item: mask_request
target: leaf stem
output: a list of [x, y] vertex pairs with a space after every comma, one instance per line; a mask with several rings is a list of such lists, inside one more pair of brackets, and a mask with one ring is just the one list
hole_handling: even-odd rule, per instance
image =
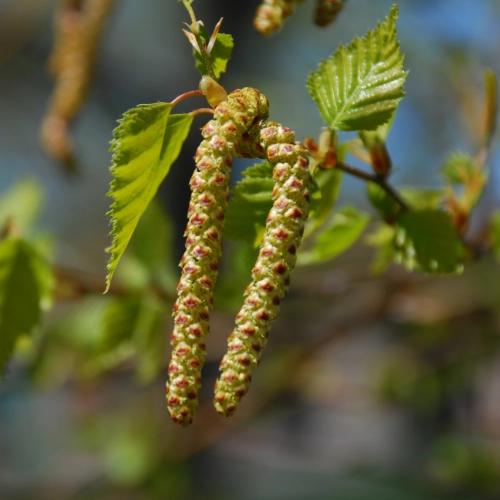
[[402, 211], [410, 211], [409, 205], [403, 200], [401, 196], [388, 182], [386, 177], [366, 172], [354, 166], [341, 161], [338, 161], [334, 167], [363, 180], [376, 183], [390, 196], [399, 204]]
[[199, 90], [192, 90], [194, 91], [189, 91], [184, 93], [180, 95], [176, 98], [170, 103], [173, 107], [180, 102], [185, 99], [192, 96], [203, 95], [201, 91]]

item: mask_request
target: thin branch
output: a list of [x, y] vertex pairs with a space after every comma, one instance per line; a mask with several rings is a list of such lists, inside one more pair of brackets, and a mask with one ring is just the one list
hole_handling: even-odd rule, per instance
[[201, 96], [203, 95], [201, 91], [199, 90], [192, 90], [194, 91], [189, 91], [184, 93], [180, 95], [176, 98], [170, 103], [173, 107], [180, 102], [185, 99], [192, 96]]
[[335, 167], [349, 174], [366, 181], [375, 183], [378, 185], [391, 197], [399, 204], [402, 211], [410, 211], [409, 205], [403, 200], [401, 196], [388, 182], [385, 176], [380, 176], [366, 172], [356, 167], [341, 161], [336, 163]]
[[214, 115], [214, 110], [211, 108], [200, 108], [196, 110], [195, 110], [190, 113], [193, 116], [197, 116], [197, 115], [205, 113]]

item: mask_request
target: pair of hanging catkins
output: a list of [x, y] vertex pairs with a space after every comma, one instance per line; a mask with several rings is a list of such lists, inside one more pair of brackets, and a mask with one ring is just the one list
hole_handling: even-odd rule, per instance
[[[209, 331], [209, 312], [213, 303], [213, 290], [218, 276], [218, 261], [222, 251], [221, 240], [224, 228], [225, 210], [228, 202], [232, 159], [239, 156], [267, 159], [274, 166], [273, 173], [275, 184], [272, 196], [274, 202], [266, 221], [266, 231], [260, 246], [259, 256], [252, 271], [252, 280], [245, 292], [244, 304], [236, 317], [236, 327], [228, 339], [228, 350], [220, 365], [221, 374], [216, 383], [214, 403], [218, 412], [225, 416], [232, 416], [250, 384], [252, 371], [259, 363], [272, 323], [278, 315], [280, 301], [288, 287], [308, 214], [311, 179], [305, 147], [296, 141], [293, 131], [274, 122], [265, 122], [269, 115], [267, 98], [254, 88], [244, 88], [233, 92], [215, 106], [214, 118], [202, 128], [203, 140], [195, 153], [196, 169], [190, 182], [192, 192], [188, 213], [189, 220], [186, 230], [186, 250], [181, 260], [182, 273], [178, 286], [178, 297], [173, 309], [174, 327], [171, 342], [173, 349], [168, 369], [169, 379], [166, 387], [168, 408], [173, 421], [185, 426], [191, 424], [198, 406], [198, 394], [206, 349], [204, 340]], [[213, 80], [211, 86], [215, 95], [226, 97]], [[211, 89], [206, 96], [211, 103]]]

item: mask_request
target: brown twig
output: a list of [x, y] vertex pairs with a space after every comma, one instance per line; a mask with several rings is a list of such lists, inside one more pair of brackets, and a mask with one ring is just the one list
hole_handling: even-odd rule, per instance
[[377, 184], [392, 198], [398, 203], [402, 211], [410, 211], [409, 205], [405, 202], [401, 196], [388, 182], [386, 176], [381, 176], [369, 173], [354, 166], [338, 160], [335, 167], [355, 177]]

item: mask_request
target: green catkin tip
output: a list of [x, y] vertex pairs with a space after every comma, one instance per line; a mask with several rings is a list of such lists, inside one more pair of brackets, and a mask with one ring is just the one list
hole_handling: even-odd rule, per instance
[[296, 3], [304, 0], [264, 0], [257, 9], [253, 24], [257, 31], [263, 35], [268, 36], [280, 30], [285, 19], [291, 15], [294, 11]]
[[277, 123], [271, 122], [264, 125], [260, 132], [260, 144], [252, 148], [256, 157], [259, 151], [265, 151], [268, 160], [274, 165], [273, 176], [276, 182], [272, 195], [274, 202], [267, 218], [265, 234], [261, 243], [259, 255], [252, 273], [252, 281], [246, 290], [244, 304], [236, 317], [236, 327], [228, 339], [228, 350], [220, 365], [221, 374], [215, 385], [215, 396], [214, 403], [217, 411], [228, 418], [234, 414], [242, 398], [248, 390], [253, 369], [258, 366], [273, 322], [278, 315], [280, 302], [290, 284], [290, 274], [295, 266], [297, 249], [300, 245], [309, 208], [309, 190], [311, 183], [306, 150], [300, 143], [294, 142], [294, 134], [291, 130]]
[[321, 27], [325, 27], [334, 22], [337, 16], [343, 8], [346, 0], [317, 0], [314, 20], [315, 24]]
[[202, 129], [203, 140], [195, 153], [196, 168], [190, 182], [192, 192], [188, 212], [188, 222], [186, 230], [186, 250], [180, 262], [182, 273], [177, 289], [178, 297], [173, 309], [174, 329], [171, 338], [173, 349], [168, 369], [169, 381], [166, 385], [166, 393], [168, 409], [173, 421], [184, 426], [191, 424], [198, 406], [198, 394], [201, 384], [201, 371], [206, 350], [204, 339], [209, 333], [209, 312], [213, 302], [213, 290], [218, 276], [218, 260], [222, 252], [221, 239], [224, 228], [224, 216], [229, 194], [230, 177], [232, 158], [243, 135], [248, 133], [268, 117], [268, 100], [254, 88], [245, 88], [233, 92], [214, 109], [214, 119], [208, 122]]

